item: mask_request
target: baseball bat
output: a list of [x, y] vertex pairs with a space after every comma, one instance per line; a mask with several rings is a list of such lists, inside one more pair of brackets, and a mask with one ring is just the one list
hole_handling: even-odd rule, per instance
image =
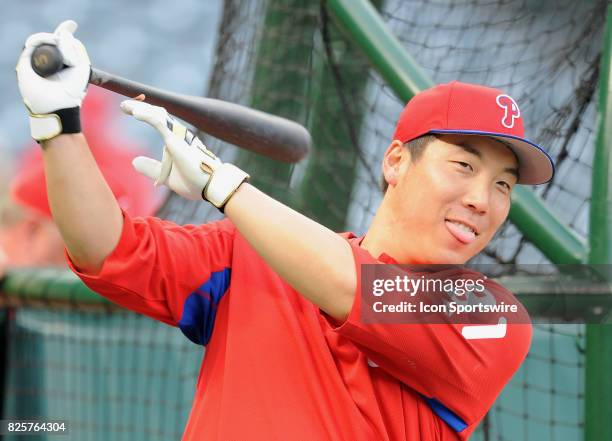
[[[264, 156], [287, 163], [295, 163], [307, 156], [311, 148], [311, 137], [307, 129], [296, 122], [237, 104], [221, 100], [173, 93], [92, 68], [89, 83], [112, 91], [127, 97], [133, 97], [141, 94], [145, 94], [145, 102], [166, 108], [170, 114], [178, 117], [199, 129], [215, 137]], [[31, 60], [32, 69], [40, 76], [47, 77], [65, 68], [61, 54], [55, 45], [43, 44], [34, 49]]]

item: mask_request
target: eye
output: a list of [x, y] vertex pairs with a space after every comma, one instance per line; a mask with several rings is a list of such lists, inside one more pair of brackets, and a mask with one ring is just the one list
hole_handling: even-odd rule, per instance
[[504, 189], [505, 192], [509, 192], [513, 189], [512, 188], [509, 183], [508, 183], [505, 181], [498, 181], [497, 184]]
[[469, 163], [461, 161], [455, 161], [455, 162], [459, 167], [460, 168], [466, 170], [473, 171], [473, 168]]

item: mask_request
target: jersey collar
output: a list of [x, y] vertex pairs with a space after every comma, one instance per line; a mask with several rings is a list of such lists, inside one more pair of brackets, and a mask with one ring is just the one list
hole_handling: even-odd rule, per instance
[[[355, 236], [352, 232], [342, 233], [342, 236], [346, 237], [349, 241], [359, 246], [360, 246], [366, 235], [358, 236], [360, 237]], [[388, 264], [399, 264], [396, 260], [387, 254], [383, 252], [377, 258], [377, 260], [383, 263]]]

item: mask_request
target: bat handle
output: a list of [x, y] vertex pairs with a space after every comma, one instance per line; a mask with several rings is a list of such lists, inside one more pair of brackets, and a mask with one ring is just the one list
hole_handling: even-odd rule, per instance
[[60, 71], [64, 67], [63, 58], [57, 46], [49, 44], [41, 44], [34, 49], [31, 58], [31, 65], [33, 70], [41, 77], [48, 77]]

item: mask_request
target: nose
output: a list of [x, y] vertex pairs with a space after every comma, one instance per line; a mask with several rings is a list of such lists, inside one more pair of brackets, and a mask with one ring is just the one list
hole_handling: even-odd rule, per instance
[[474, 179], [469, 184], [464, 194], [462, 202], [465, 207], [478, 214], [483, 214], [487, 213], [489, 207], [490, 193], [491, 192], [490, 183], [483, 179]]

